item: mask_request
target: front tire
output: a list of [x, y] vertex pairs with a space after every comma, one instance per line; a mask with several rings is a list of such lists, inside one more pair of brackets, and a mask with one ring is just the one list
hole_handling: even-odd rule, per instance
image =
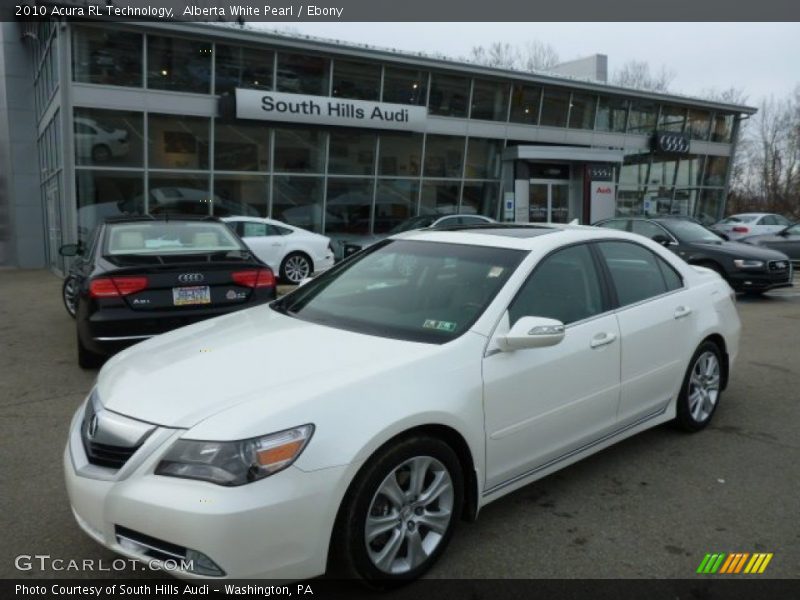
[[312, 274], [313, 270], [311, 259], [303, 253], [295, 252], [288, 255], [283, 261], [280, 267], [280, 275], [283, 280], [289, 283], [296, 285]]
[[689, 432], [695, 432], [707, 427], [718, 405], [721, 392], [722, 372], [722, 354], [718, 346], [712, 342], [706, 341], [701, 344], [692, 357], [678, 398], [677, 411], [675, 422], [678, 427]]
[[443, 552], [451, 537], [456, 520], [460, 517], [463, 503], [463, 476], [459, 459], [450, 446], [438, 439], [425, 436], [413, 436], [397, 442], [379, 451], [364, 467], [351, 486], [340, 510], [331, 550], [331, 560], [336, 570], [349, 577], [358, 577], [374, 587], [390, 587], [418, 578], [432, 566]]

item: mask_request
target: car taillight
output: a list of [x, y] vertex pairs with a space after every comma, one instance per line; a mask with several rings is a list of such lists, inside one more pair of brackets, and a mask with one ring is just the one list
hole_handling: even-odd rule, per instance
[[94, 298], [126, 296], [146, 289], [148, 285], [147, 277], [135, 276], [130, 277], [121, 277], [99, 278], [95, 279], [90, 282], [90, 296]]
[[749, 231], [750, 230], [746, 227], [740, 226], [736, 226], [732, 228], [732, 231], [738, 233], [748, 233]]
[[274, 287], [275, 283], [275, 278], [271, 269], [259, 269], [255, 270], [238, 271], [232, 273], [232, 279], [236, 284], [251, 288]]

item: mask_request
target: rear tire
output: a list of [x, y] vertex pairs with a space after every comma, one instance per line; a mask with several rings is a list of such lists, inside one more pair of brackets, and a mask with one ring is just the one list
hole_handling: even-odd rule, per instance
[[280, 276], [286, 282], [296, 285], [313, 273], [313, 265], [311, 259], [306, 255], [300, 252], [294, 252], [285, 257], [280, 267]]
[[77, 282], [74, 277], [68, 275], [64, 281], [62, 288], [62, 298], [66, 309], [68, 313], [73, 319], [76, 317], [77, 309]]
[[83, 369], [94, 369], [98, 368], [103, 364], [105, 357], [86, 348], [78, 335], [77, 342], [78, 364]]
[[459, 459], [451, 447], [439, 439], [417, 435], [396, 442], [379, 451], [370, 459], [351, 485], [339, 511], [330, 550], [330, 566], [335, 575], [360, 578], [371, 587], [384, 588], [393, 587], [417, 578], [427, 571], [445, 550], [462, 510], [464, 481]]
[[718, 346], [711, 341], [706, 341], [701, 344], [693, 355], [683, 381], [681, 391], [678, 398], [675, 424], [686, 432], [695, 432], [704, 428], [709, 424], [718, 405], [721, 393], [722, 375], [722, 354]]

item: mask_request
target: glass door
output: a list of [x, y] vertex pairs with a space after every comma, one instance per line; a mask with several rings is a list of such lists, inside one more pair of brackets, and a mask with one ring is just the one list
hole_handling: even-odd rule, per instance
[[565, 223], [569, 222], [569, 188], [568, 183], [562, 180], [530, 180], [529, 187], [529, 222], [542, 222]]

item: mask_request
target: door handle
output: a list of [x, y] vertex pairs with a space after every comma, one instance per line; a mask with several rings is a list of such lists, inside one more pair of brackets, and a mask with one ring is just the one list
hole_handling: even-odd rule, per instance
[[674, 312], [674, 319], [680, 319], [689, 315], [692, 311], [692, 309], [686, 306], [681, 305], [676, 308]]
[[278, 243], [274, 243], [270, 244], [274, 247], [278, 247], [281, 246], [281, 243], [279, 242]]
[[617, 336], [613, 333], [604, 332], [598, 334], [593, 337], [590, 343], [590, 348], [597, 348], [605, 346], [614, 342]]

